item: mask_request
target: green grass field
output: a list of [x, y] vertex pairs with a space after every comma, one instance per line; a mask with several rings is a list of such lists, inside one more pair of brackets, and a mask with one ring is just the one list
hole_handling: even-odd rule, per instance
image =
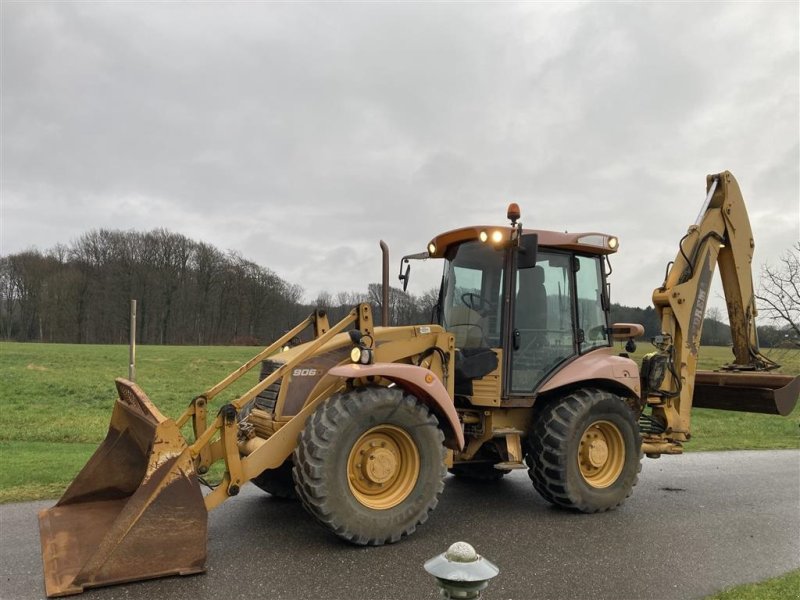
[[[0, 454], [3, 468], [0, 472], [0, 502], [17, 501], [58, 497], [105, 436], [116, 395], [114, 378], [127, 376], [128, 350], [126, 346], [0, 343], [0, 408], [4, 415], [0, 422]], [[165, 415], [177, 418], [195, 396], [214, 384], [258, 352], [260, 348], [232, 347], [137, 346], [137, 382]], [[257, 368], [234, 385], [231, 393], [241, 393], [257, 382]], [[232, 396], [223, 394], [210, 406], [212, 413]]]
[[762, 582], [733, 587], [706, 598], [706, 600], [796, 600], [800, 587], [800, 570], [795, 570], [785, 575]]
[[[104, 437], [115, 398], [114, 377], [127, 376], [128, 350], [126, 346], [3, 343], [0, 347], [0, 451], [3, 467], [0, 471], [0, 502], [17, 501], [58, 497]], [[194, 396], [212, 385], [255, 354], [259, 348], [231, 347], [185, 347], [139, 346], [137, 350], [137, 382], [166, 416], [178, 417]], [[796, 410], [790, 418], [696, 409], [693, 418], [693, 441], [686, 446], [688, 451], [709, 450], [800, 447], [800, 410]], [[701, 368], [713, 368], [729, 360], [730, 351], [726, 348], [703, 348]], [[800, 374], [800, 351], [783, 352], [779, 357], [783, 373]], [[233, 388], [232, 394], [240, 394], [256, 382], [256, 369]], [[231, 395], [216, 399], [215, 407], [229, 400]], [[648, 351], [645, 343], [637, 355]]]

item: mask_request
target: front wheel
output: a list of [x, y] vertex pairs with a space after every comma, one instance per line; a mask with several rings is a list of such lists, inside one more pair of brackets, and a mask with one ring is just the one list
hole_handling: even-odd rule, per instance
[[535, 488], [545, 499], [554, 504], [588, 513], [606, 511], [621, 505], [631, 493], [641, 469], [641, 439], [637, 421], [633, 412], [619, 396], [600, 389], [589, 388], [578, 390], [546, 404], [539, 414], [530, 439], [531, 450], [527, 458], [529, 474]]
[[417, 399], [398, 388], [365, 387], [332, 396], [317, 409], [306, 424], [294, 453], [294, 478], [298, 495], [306, 508], [318, 521], [340, 537], [359, 545], [378, 545], [395, 542], [415, 531], [437, 504], [445, 476], [443, 434], [435, 417]]

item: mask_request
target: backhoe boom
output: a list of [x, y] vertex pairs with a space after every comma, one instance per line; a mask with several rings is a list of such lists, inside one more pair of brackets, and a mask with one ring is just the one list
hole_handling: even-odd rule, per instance
[[[707, 196], [698, 218], [681, 240], [677, 255], [662, 285], [653, 292], [653, 303], [661, 319], [662, 335], [653, 340], [659, 351], [646, 357], [643, 366], [646, 401], [654, 409], [644, 440], [644, 449], [647, 454], [681, 453], [681, 443], [690, 439], [690, 413], [693, 405], [734, 410], [787, 414], [796, 402], [800, 380], [795, 377], [765, 373], [780, 366], [761, 354], [758, 343], [755, 318], [757, 314], [751, 268], [754, 245], [753, 235], [741, 191], [733, 174], [726, 172], [707, 176]], [[732, 337], [733, 362], [722, 368], [721, 372], [696, 372], [703, 323], [713, 275], [717, 265], [722, 279]], [[757, 379], [747, 377], [756, 371]]]

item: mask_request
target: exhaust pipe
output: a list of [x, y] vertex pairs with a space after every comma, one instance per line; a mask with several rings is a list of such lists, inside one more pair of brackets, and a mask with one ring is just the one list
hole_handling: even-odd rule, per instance
[[389, 296], [390, 292], [389, 283], [389, 252], [388, 245], [382, 240], [380, 240], [380, 246], [382, 254], [382, 312], [381, 314], [383, 326], [389, 326]]

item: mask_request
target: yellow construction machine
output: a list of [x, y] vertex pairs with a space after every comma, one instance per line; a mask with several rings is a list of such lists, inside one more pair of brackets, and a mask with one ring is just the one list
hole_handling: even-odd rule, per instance
[[[636, 483], [642, 455], [678, 454], [689, 437], [692, 405], [787, 415], [798, 401], [800, 378], [770, 372], [776, 365], [758, 351], [751, 269], [753, 239], [742, 196], [733, 175], [726, 172], [707, 177], [707, 198], [696, 223], [689, 228], [663, 283], [652, 295], [663, 329], [641, 367], [612, 343], [626, 340], [629, 352], [644, 329], [638, 324], [609, 324], [609, 256], [618, 250], [618, 238], [602, 233], [561, 233], [523, 229], [517, 205], [509, 206], [509, 225], [465, 227], [435, 236], [425, 252], [403, 258], [400, 277], [407, 285], [409, 259], [443, 259], [443, 277], [436, 313], [430, 324], [376, 328], [369, 304], [359, 305], [333, 327], [320, 309], [216, 385], [197, 396], [176, 420], [163, 416], [136, 384], [118, 378], [118, 393], [107, 437], [55, 506], [39, 514], [47, 596], [72, 595], [90, 587], [204, 570], [206, 558], [207, 514], [250, 482], [275, 495], [296, 495], [318, 522], [349, 542], [364, 545], [392, 544], [415, 531], [437, 504], [448, 469], [456, 477], [493, 480], [515, 469], [527, 469], [536, 490], [550, 503], [588, 513], [610, 510], [625, 501]], [[719, 265], [733, 337], [733, 363], [717, 372], [696, 372], [700, 336], [711, 277]], [[261, 382], [212, 415], [208, 404], [226, 388], [256, 366], [261, 368]], [[224, 477], [206, 496], [201, 490], [201, 479], [217, 461], [224, 461]], [[305, 332], [307, 341], [282, 352], [286, 343]], [[388, 290], [384, 260], [384, 308]]]

